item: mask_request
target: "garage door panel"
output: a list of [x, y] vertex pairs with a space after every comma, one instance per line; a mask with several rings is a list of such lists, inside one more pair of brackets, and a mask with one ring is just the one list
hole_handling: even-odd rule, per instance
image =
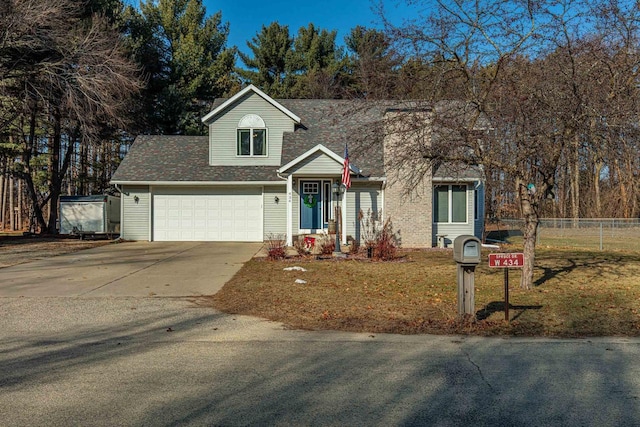
[[175, 189], [162, 188], [154, 196], [153, 224], [154, 240], [211, 241], [262, 241], [262, 224], [263, 218], [261, 189], [243, 189], [245, 194], [232, 194], [229, 188], [223, 191], [199, 189], [194, 190], [194, 194], [177, 194]]

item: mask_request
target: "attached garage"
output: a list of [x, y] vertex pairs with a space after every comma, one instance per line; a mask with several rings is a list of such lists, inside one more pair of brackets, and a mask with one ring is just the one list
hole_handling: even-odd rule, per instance
[[263, 240], [263, 225], [262, 188], [205, 188], [153, 187], [152, 225], [153, 235], [152, 240], [159, 241], [220, 241], [257, 242]]

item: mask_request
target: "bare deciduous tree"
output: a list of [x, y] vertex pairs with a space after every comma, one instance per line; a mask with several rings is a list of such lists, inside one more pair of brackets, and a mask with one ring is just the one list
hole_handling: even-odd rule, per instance
[[[46, 2], [34, 0], [9, 0], [8, 11], [0, 21], [0, 92], [3, 105], [1, 135], [13, 135], [20, 141], [21, 161], [15, 165], [13, 173], [25, 180], [36, 221], [41, 231], [55, 233], [57, 220], [57, 202], [74, 146], [98, 142], [111, 130], [123, 128], [126, 124], [130, 98], [140, 87], [136, 68], [120, 48], [120, 36], [102, 16], [85, 14], [84, 3], [76, 0], [54, 0]], [[43, 210], [48, 204], [49, 215], [46, 219]], [[46, 158], [45, 164], [40, 160]]]
[[[551, 0], [539, 2], [504, 0], [459, 0], [430, 2], [416, 1], [406, 2], [417, 9], [416, 18], [396, 28], [387, 22], [387, 33], [394, 40], [396, 49], [405, 53], [414, 75], [429, 77], [430, 84], [416, 84], [409, 97], [431, 100], [433, 135], [428, 145], [407, 138], [405, 144], [420, 145], [420, 156], [430, 168], [409, 167], [419, 176], [442, 165], [463, 173], [465, 168], [482, 165], [492, 184], [501, 183], [500, 191], [512, 193], [523, 221], [525, 263], [521, 284], [523, 288], [532, 288], [536, 237], [540, 215], [552, 207], [560, 197], [570, 208], [561, 207], [563, 212], [576, 218], [584, 214], [584, 204], [591, 200], [590, 212], [602, 212], [600, 187], [603, 178], [609, 186], [618, 179], [622, 203], [637, 200], [637, 194], [629, 194], [638, 178], [637, 145], [633, 145], [638, 120], [637, 53], [638, 20], [634, 6], [621, 7], [616, 0], [594, 1]], [[419, 181], [418, 176], [405, 180], [408, 187]], [[587, 25], [587, 16], [599, 25]], [[412, 153], [407, 147], [398, 151]], [[407, 118], [405, 126], [413, 126]]]

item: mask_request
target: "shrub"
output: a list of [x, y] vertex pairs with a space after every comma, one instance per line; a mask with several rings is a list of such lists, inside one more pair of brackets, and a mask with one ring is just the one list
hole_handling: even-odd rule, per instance
[[364, 243], [364, 246], [369, 249], [375, 247], [380, 231], [381, 226], [380, 222], [381, 212], [372, 211], [368, 209], [366, 216], [361, 209], [358, 214], [358, 218], [361, 226], [360, 229], [361, 239]]
[[317, 244], [319, 246], [319, 250], [320, 254], [327, 255], [332, 254], [335, 250], [335, 240], [330, 237], [332, 236], [328, 235], [324, 235]]
[[302, 239], [298, 238], [293, 243], [294, 248], [297, 252], [299, 256], [305, 256], [309, 254], [309, 251], [304, 242]]
[[381, 212], [374, 212], [368, 210], [366, 216], [361, 209], [359, 213], [359, 218], [361, 226], [361, 236], [367, 250], [368, 256], [381, 260], [391, 260], [395, 258], [398, 245], [398, 239], [394, 234], [392, 222], [390, 218], [383, 222], [381, 218]]
[[374, 248], [374, 256], [376, 259], [387, 260], [391, 260], [395, 258], [397, 250], [397, 239], [393, 231], [393, 226], [390, 218], [388, 218], [380, 231], [376, 240]]
[[285, 248], [286, 242], [285, 237], [281, 234], [269, 234], [265, 242], [267, 246], [268, 259], [273, 260], [277, 260], [282, 259], [286, 257], [286, 252]]

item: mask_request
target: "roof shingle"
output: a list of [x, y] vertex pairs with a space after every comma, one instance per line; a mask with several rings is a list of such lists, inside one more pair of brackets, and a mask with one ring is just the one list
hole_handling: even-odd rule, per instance
[[[362, 171], [362, 176], [375, 177], [384, 177], [383, 141], [384, 133], [382, 129], [384, 114], [390, 109], [415, 109], [417, 105], [393, 101], [370, 102], [359, 100], [282, 99], [276, 101], [299, 117], [301, 122], [292, 133], [284, 133], [281, 167], [320, 144], [342, 157], [344, 153], [345, 145], [349, 145], [350, 162]], [[276, 174], [277, 166], [212, 166], [208, 165], [209, 147], [207, 136], [175, 136], [145, 135], [137, 137], [129, 152], [113, 176], [112, 182], [221, 182], [263, 181], [283, 182]], [[227, 99], [218, 99], [213, 103], [212, 110], [224, 103]], [[436, 176], [447, 175], [448, 169], [439, 169]], [[478, 175], [478, 170], [468, 170], [467, 174]]]
[[179, 182], [270, 181], [282, 182], [276, 175], [276, 168], [272, 166], [209, 166], [208, 161], [208, 151], [209, 145], [207, 136], [176, 136], [144, 135], [137, 137], [129, 152], [125, 157], [112, 178], [112, 182], [168, 182], [175, 181]]

